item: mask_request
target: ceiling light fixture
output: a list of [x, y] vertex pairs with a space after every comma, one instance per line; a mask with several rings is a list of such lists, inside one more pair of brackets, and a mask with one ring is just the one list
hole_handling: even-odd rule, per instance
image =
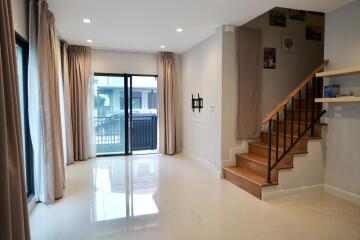
[[87, 43], [92, 43], [93, 42], [90, 38], [89, 40], [88, 38]]
[[161, 45], [160, 48], [164, 49], [165, 47], [165, 45]]
[[176, 31], [179, 32], [183, 32], [183, 28], [177, 28]]
[[84, 18], [83, 21], [85, 23], [91, 23], [91, 20], [86, 18]]

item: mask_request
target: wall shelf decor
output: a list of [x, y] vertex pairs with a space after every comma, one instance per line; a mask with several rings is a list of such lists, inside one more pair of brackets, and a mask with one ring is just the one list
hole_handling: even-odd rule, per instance
[[195, 109], [198, 109], [199, 113], [203, 107], [203, 98], [200, 98], [199, 92], [197, 98], [194, 98], [193, 93], [192, 96], [192, 107], [193, 113]]
[[329, 98], [317, 98], [316, 97], [315, 102], [324, 103], [338, 103], [355, 102], [360, 102], [360, 97], [352, 96], [343, 96], [345, 97]]
[[359, 74], [360, 72], [360, 66], [356, 66], [356, 67], [345, 68], [333, 70], [321, 72], [320, 73], [316, 73], [316, 77], [333, 77], [349, 75], [354, 74]]

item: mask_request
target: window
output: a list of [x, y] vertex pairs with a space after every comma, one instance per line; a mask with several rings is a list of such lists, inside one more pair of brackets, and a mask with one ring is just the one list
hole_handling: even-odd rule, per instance
[[16, 34], [16, 43], [17, 65], [18, 76], [19, 96], [20, 109], [21, 121], [22, 139], [23, 145], [23, 152], [25, 183], [26, 190], [28, 198], [34, 193], [33, 174], [32, 144], [31, 143], [29, 125], [28, 112], [27, 89], [27, 80], [28, 58], [28, 45], [27, 41], [23, 39], [20, 35]]
[[132, 105], [133, 109], [142, 109], [142, 101], [141, 96], [142, 98], [142, 92], [135, 92], [135, 90], [132, 94]]
[[151, 109], [157, 109], [157, 91], [151, 90], [148, 94], [148, 108]]

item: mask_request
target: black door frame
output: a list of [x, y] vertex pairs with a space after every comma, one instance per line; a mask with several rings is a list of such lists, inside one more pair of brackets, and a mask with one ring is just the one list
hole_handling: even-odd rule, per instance
[[29, 50], [29, 44], [27, 40], [22, 37], [19, 33], [15, 32], [16, 45], [20, 46], [23, 51], [22, 59], [23, 69], [23, 90], [24, 104], [23, 102], [24, 108], [24, 122], [25, 128], [23, 133], [24, 135], [25, 142], [23, 143], [24, 145], [25, 152], [24, 152], [26, 164], [25, 175], [26, 180], [27, 184], [27, 197], [29, 201], [34, 194], [34, 165], [32, 141], [31, 141], [29, 121], [28, 100], [28, 72]]
[[125, 153], [121, 153], [101, 154], [97, 154], [95, 155], [100, 157], [113, 156], [123, 156], [132, 155], [132, 150], [131, 143], [132, 133], [130, 129], [132, 129], [131, 125], [132, 123], [132, 101], [128, 99], [132, 99], [132, 77], [140, 76], [153, 77], [157, 78], [158, 76], [159, 75], [149, 74], [140, 74], [118, 73], [108, 73], [96, 72], [95, 71], [94, 76], [98, 76], [119, 77], [123, 77], [124, 81], [124, 104], [125, 122], [124, 120], [125, 126]]

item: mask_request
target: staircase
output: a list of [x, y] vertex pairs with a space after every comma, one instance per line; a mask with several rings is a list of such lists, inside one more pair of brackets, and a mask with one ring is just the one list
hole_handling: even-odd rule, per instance
[[265, 118], [262, 123], [267, 130], [261, 132], [261, 137], [259, 141], [248, 143], [248, 153], [236, 154], [236, 166], [223, 167], [223, 175], [225, 179], [229, 181], [260, 199], [262, 199], [262, 190], [264, 187], [278, 185], [278, 174], [282, 169], [293, 169], [293, 156], [299, 154], [306, 154], [308, 151], [308, 141], [312, 139], [317, 139], [321, 138], [321, 127], [320, 118], [325, 112], [322, 108], [321, 103], [315, 103], [314, 99], [322, 96], [322, 79], [315, 78], [316, 73], [321, 71], [328, 63], [327, 59], [311, 72], [303, 82], [295, 89], [270, 113]]

